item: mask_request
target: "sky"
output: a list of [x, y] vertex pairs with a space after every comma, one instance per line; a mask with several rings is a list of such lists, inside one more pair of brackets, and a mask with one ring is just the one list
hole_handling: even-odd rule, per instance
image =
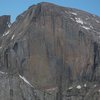
[[36, 4], [40, 2], [49, 2], [59, 5], [66, 7], [76, 8], [82, 10], [89, 12], [96, 15], [100, 16], [100, 0], [0, 0], [0, 16], [5, 15], [11, 15], [11, 21], [13, 22], [19, 14], [26, 10], [27, 10], [28, 7], [34, 4]]

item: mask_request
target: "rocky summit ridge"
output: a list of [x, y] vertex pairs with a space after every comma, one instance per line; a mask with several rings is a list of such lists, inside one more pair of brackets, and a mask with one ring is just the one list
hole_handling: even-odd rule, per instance
[[62, 7], [51, 3], [43, 2], [36, 5], [30, 7], [24, 12], [17, 17], [15, 22], [11, 24], [9, 15], [5, 15], [0, 17], [0, 100], [100, 100], [100, 17], [97, 16], [84, 11], [79, 10], [71, 8]]

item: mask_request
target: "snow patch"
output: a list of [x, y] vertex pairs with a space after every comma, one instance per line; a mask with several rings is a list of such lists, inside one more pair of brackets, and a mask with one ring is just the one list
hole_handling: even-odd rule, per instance
[[73, 17], [72, 19], [71, 17], [70, 19], [74, 21]]
[[9, 34], [9, 31], [7, 31], [7, 32], [2, 35], [5, 36]]
[[83, 28], [87, 30], [91, 29], [90, 28], [85, 26], [80, 26]]
[[97, 23], [100, 23], [100, 21], [96, 20]]
[[98, 86], [96, 85], [95, 83], [94, 87]]
[[91, 26], [89, 27], [93, 29], [93, 26], [89, 25]]
[[80, 89], [81, 89], [81, 86], [79, 85], [75, 88]]
[[78, 13], [72, 12], [70, 13], [76, 16], [77, 14]]
[[10, 28], [11, 27], [11, 23], [9, 22], [7, 22], [8, 27]]
[[11, 39], [12, 39], [16, 36], [14, 34]]
[[70, 90], [74, 88], [72, 87], [67, 88]]
[[8, 24], [9, 29], [11, 26], [11, 24]]
[[8, 74], [6, 72], [0, 71], [0, 74]]
[[30, 86], [33, 87], [29, 82], [24, 76], [19, 75], [20, 78], [26, 83]]
[[5, 72], [0, 71], [1, 74], [5, 74]]
[[100, 92], [100, 89], [97, 91]]
[[83, 24], [85, 23], [81, 20], [83, 19], [78, 18], [75, 18], [77, 23]]
[[87, 87], [87, 84], [84, 84], [84, 87]]

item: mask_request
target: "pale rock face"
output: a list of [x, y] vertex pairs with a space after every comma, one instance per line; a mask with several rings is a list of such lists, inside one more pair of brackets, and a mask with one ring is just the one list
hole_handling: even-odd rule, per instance
[[[16, 20], [9, 28], [8, 20], [6, 20], [6, 25], [5, 25], [5, 21], [0, 27], [1, 37], [0, 40], [0, 91], [0, 100], [68, 100], [95, 100], [100, 98], [100, 94], [96, 92], [100, 89], [93, 86], [93, 83], [96, 83], [98, 87], [100, 87], [100, 33], [100, 24], [96, 20], [100, 21], [100, 18], [86, 12], [70, 8], [66, 8], [62, 7], [49, 3], [40, 3], [32, 6], [30, 8], [16, 18]], [[2, 17], [0, 17], [0, 23], [2, 23]], [[90, 85], [84, 85], [84, 82], [88, 83]], [[2, 25], [8, 26], [6, 28]], [[4, 27], [2, 32], [1, 28]], [[44, 91], [49, 90], [50, 91]]]

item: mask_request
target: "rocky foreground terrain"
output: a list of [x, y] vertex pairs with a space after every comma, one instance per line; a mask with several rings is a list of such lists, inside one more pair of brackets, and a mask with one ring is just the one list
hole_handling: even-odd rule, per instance
[[36, 5], [31, 6], [24, 12], [17, 17], [15, 22], [11, 24], [10, 20], [10, 16], [6, 15], [0, 17], [0, 100], [100, 100], [100, 17], [88, 13], [80, 10], [58, 6], [50, 3], [43, 2]]

